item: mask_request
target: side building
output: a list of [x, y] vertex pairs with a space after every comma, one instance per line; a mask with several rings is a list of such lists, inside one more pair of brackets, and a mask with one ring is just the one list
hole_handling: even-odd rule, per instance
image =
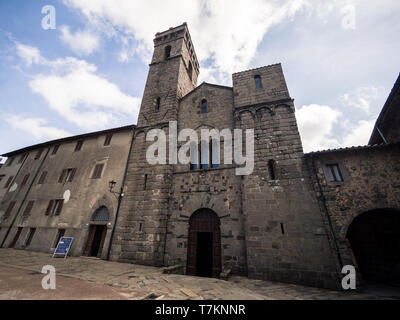
[[[19, 168], [0, 203], [0, 246], [46, 252], [52, 252], [61, 236], [75, 237], [71, 251], [71, 255], [85, 255], [106, 258], [115, 221], [118, 204], [118, 195], [110, 193], [109, 181], [115, 181], [115, 191], [119, 191], [123, 182], [126, 163], [133, 135], [134, 125], [85, 134], [47, 142], [2, 155], [16, 161], [14, 171], [21, 160]], [[6, 164], [5, 169], [12, 167]]]

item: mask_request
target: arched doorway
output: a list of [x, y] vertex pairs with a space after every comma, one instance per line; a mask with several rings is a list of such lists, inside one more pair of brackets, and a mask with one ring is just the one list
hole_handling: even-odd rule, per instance
[[102, 253], [105, 239], [107, 231], [107, 224], [110, 219], [109, 211], [105, 206], [101, 206], [101, 207], [97, 209], [93, 215], [91, 220], [92, 222], [89, 228], [89, 231], [84, 253], [85, 256], [90, 256], [94, 257], [101, 258]]
[[400, 211], [396, 210], [375, 210], [361, 214], [355, 218], [349, 227], [347, 233], [347, 238], [349, 241], [360, 272], [365, 280], [390, 285], [400, 286]]
[[187, 274], [206, 277], [218, 277], [221, 271], [221, 243], [220, 220], [216, 213], [209, 209], [201, 209], [192, 214], [189, 221], [188, 250], [187, 255]]

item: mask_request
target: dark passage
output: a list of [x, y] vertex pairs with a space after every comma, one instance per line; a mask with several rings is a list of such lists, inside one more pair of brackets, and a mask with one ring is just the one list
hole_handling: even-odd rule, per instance
[[96, 228], [92, 244], [90, 254], [90, 256], [96, 257], [98, 255], [104, 232], [105, 232], [105, 226], [101, 226], [103, 225], [99, 226], [94, 227]]
[[350, 226], [347, 235], [354, 253], [360, 272], [366, 281], [380, 283], [395, 286], [400, 286], [400, 212], [388, 210], [376, 210], [362, 214], [355, 219]]
[[197, 271], [197, 276], [206, 277], [212, 277], [213, 259], [213, 232], [197, 232], [197, 263], [196, 267]]

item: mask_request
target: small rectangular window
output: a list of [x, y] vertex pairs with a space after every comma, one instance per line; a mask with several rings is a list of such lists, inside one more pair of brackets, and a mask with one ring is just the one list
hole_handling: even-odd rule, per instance
[[76, 168], [67, 168], [69, 169], [64, 169], [61, 174], [59, 178], [58, 183], [61, 183], [72, 182], [75, 174], [76, 172]]
[[25, 244], [26, 248], [27, 247], [30, 245], [36, 231], [36, 228], [30, 228], [29, 235]]
[[147, 186], [148, 174], [145, 174], [144, 177], [144, 186], [143, 187], [145, 191], [147, 188]]
[[34, 205], [34, 202], [36, 202], [32, 200], [30, 201], [29, 201], [23, 213], [23, 215], [24, 217], [29, 216]]
[[4, 215], [3, 218], [6, 219], [10, 216], [13, 209], [16, 203], [17, 202], [13, 201], [11, 202], [10, 202]]
[[48, 172], [46, 171], [42, 172], [42, 173], [38, 182], [38, 184], [44, 184], [45, 182], [46, 177]]
[[57, 199], [55, 200], [51, 200], [49, 203], [45, 214], [48, 215], [54, 216], [55, 215], [60, 215], [63, 205], [64, 200], [62, 199]]
[[76, 145], [75, 150], [75, 152], [80, 151], [82, 148], [84, 141], [85, 140], [79, 140]]
[[256, 89], [260, 89], [264, 86], [262, 86], [261, 76], [257, 75], [254, 77], [255, 85]]
[[105, 139], [104, 146], [109, 146], [111, 142], [112, 136], [112, 134], [108, 134], [110, 135], [107, 135]]
[[343, 182], [344, 180], [338, 164], [329, 164], [331, 165], [327, 165], [328, 173], [329, 177], [331, 182]]
[[30, 174], [29, 173], [25, 175], [23, 181], [21, 183], [21, 187], [25, 186], [29, 178]]
[[36, 160], [40, 158], [43, 151], [43, 149], [39, 149], [37, 153], [38, 154], [36, 154], [34, 159]]
[[100, 179], [101, 177], [104, 165], [105, 164], [97, 164], [95, 167], [94, 171], [93, 172], [92, 179]]
[[60, 145], [55, 145], [52, 151], [52, 155], [55, 155], [58, 151]]
[[8, 188], [10, 185], [14, 177], [13, 176], [9, 177], [9, 178], [6, 183], [4, 187], [4, 188]]

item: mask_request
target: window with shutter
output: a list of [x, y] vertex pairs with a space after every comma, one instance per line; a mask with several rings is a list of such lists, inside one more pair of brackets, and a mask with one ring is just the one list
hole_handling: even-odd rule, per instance
[[21, 187], [25, 186], [29, 178], [30, 174], [26, 174], [24, 177], [24, 178], [21, 184]]
[[92, 179], [100, 179], [101, 177], [104, 165], [105, 164], [97, 164], [95, 167], [92, 177]]
[[109, 146], [111, 142], [112, 136], [112, 134], [108, 134], [110, 135], [107, 135], [104, 143], [104, 146]]
[[28, 216], [30, 214], [34, 204], [34, 201], [32, 200], [30, 201], [29, 201], [27, 205], [23, 214], [24, 217]]
[[64, 169], [61, 174], [59, 178], [58, 183], [62, 183], [64, 182], [64, 178], [66, 174], [67, 170], [65, 169]]
[[46, 211], [45, 215], [49, 215], [52, 211], [54, 203], [54, 200], [50, 200], [50, 201], [46, 210]]
[[44, 184], [47, 174], [47, 171], [46, 171], [42, 172], [42, 173], [38, 182], [38, 184]]
[[16, 203], [15, 201], [12, 201], [7, 208], [7, 209], [3, 217], [5, 219], [6, 219], [10, 216], [13, 209]]
[[75, 152], [80, 151], [83, 145], [84, 140], [79, 140], [76, 145], [75, 150]]
[[13, 179], [13, 176], [9, 177], [9, 178], [6, 183], [4, 187], [4, 188], [8, 188], [11, 183]]
[[60, 215], [60, 214], [62, 210], [64, 200], [63, 199], [61, 200], [55, 200], [55, 204], [52, 215], [56, 215], [56, 216]]
[[34, 159], [36, 160], [40, 158], [43, 151], [43, 149], [39, 149]]
[[58, 152], [59, 146], [60, 145], [55, 145], [57, 146], [54, 146], [52, 153], [52, 155], [54, 155]]

